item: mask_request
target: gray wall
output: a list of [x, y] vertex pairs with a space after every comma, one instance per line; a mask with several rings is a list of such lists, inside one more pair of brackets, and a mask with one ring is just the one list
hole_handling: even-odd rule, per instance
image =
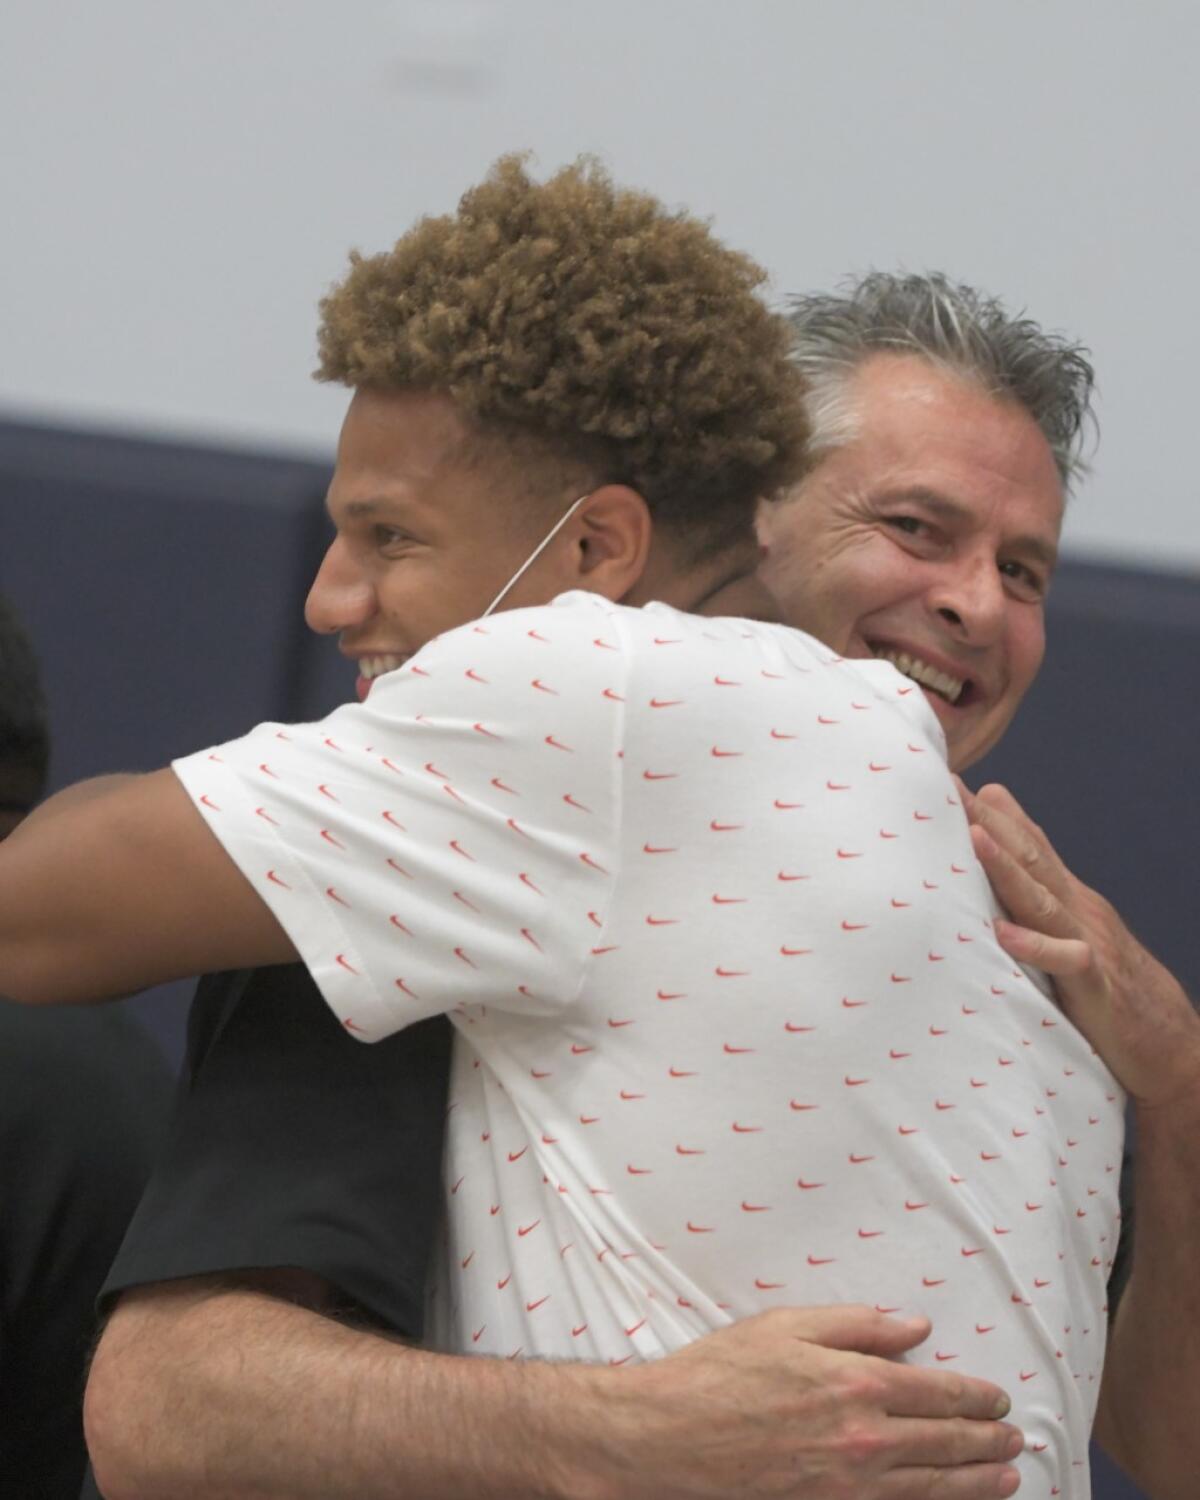
[[1200, 569], [1200, 511], [1192, 452], [1191, 292], [1200, 244], [1194, 63], [1200, 44], [1200, 6], [1177, 0], [745, 0], [339, 0], [208, 0], [200, 6], [151, 0], [8, 0], [0, 40], [0, 193], [7, 228], [0, 249], [0, 404], [13, 412], [329, 452], [343, 397], [312, 385], [314, 305], [353, 245], [384, 247], [421, 212], [446, 210], [500, 151], [528, 145], [546, 170], [586, 150], [602, 154], [618, 176], [713, 217], [720, 232], [768, 265], [776, 293], [827, 285], [851, 268], [943, 265], [1090, 341], [1101, 369], [1103, 440], [1094, 477], [1072, 515], [1068, 539], [1075, 552]]

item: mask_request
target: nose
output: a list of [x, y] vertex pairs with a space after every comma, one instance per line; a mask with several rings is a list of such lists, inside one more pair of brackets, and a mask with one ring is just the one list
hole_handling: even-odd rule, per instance
[[992, 556], [980, 554], [958, 560], [955, 565], [940, 572], [930, 594], [930, 605], [964, 644], [985, 645], [995, 640], [1003, 626], [1006, 600], [1003, 580]]
[[332, 634], [363, 625], [373, 616], [377, 606], [375, 592], [369, 579], [350, 554], [342, 538], [338, 537], [332, 542], [323, 559], [306, 599], [305, 618], [310, 629], [317, 633]]

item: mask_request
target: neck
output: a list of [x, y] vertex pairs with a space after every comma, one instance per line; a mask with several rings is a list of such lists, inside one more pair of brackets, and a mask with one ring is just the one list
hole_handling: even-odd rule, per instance
[[758, 576], [759, 548], [754, 541], [724, 554], [720, 558], [682, 570], [662, 555], [647, 568], [637, 586], [622, 602], [636, 606], [656, 600], [689, 613], [707, 616], [723, 615], [782, 623], [782, 615], [776, 602]]

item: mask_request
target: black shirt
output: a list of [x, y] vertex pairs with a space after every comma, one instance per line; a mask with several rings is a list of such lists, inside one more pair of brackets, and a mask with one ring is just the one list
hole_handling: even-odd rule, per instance
[[200, 982], [190, 1015], [186, 1061], [166, 1146], [103, 1290], [104, 1299], [132, 1286], [247, 1269], [299, 1267], [323, 1277], [372, 1323], [407, 1336], [420, 1337], [425, 1269], [440, 1210], [440, 1166], [450, 1054], [450, 1024], [437, 1017], [368, 1047], [340, 1028], [302, 965], [211, 975]]
[[0, 1498], [76, 1500], [85, 1465], [81, 1409], [85, 1364], [93, 1333], [95, 1299], [150, 1170], [170, 1105], [170, 1073], [157, 1047], [137, 1021], [115, 1008], [34, 1008], [0, 1000]]

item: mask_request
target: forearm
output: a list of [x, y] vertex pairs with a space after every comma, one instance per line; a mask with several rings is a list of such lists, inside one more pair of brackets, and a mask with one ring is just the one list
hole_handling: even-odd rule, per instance
[[1135, 1194], [1137, 1210], [1132, 1275], [1117, 1311], [1106, 1364], [1097, 1429], [1097, 1440], [1122, 1464], [1154, 1500], [1188, 1500], [1195, 1494], [1195, 1475], [1200, 1466], [1200, 1428], [1196, 1421], [1195, 1393], [1200, 1384], [1200, 1281], [1195, 1258], [1200, 1240], [1200, 1178], [1195, 1165], [1196, 1142], [1200, 1139], [1200, 1082], [1195, 1089], [1160, 1107], [1139, 1109]]
[[575, 1429], [575, 1411], [590, 1421], [596, 1402], [596, 1383], [612, 1384], [611, 1373], [585, 1367], [446, 1358], [407, 1347], [256, 1292], [194, 1285], [157, 1289], [120, 1305], [97, 1351], [85, 1405], [87, 1434], [99, 1485], [111, 1500], [389, 1500], [408, 1496], [442, 1500], [500, 1500], [504, 1497], [564, 1497], [604, 1492], [587, 1488], [593, 1458], [586, 1433]]

